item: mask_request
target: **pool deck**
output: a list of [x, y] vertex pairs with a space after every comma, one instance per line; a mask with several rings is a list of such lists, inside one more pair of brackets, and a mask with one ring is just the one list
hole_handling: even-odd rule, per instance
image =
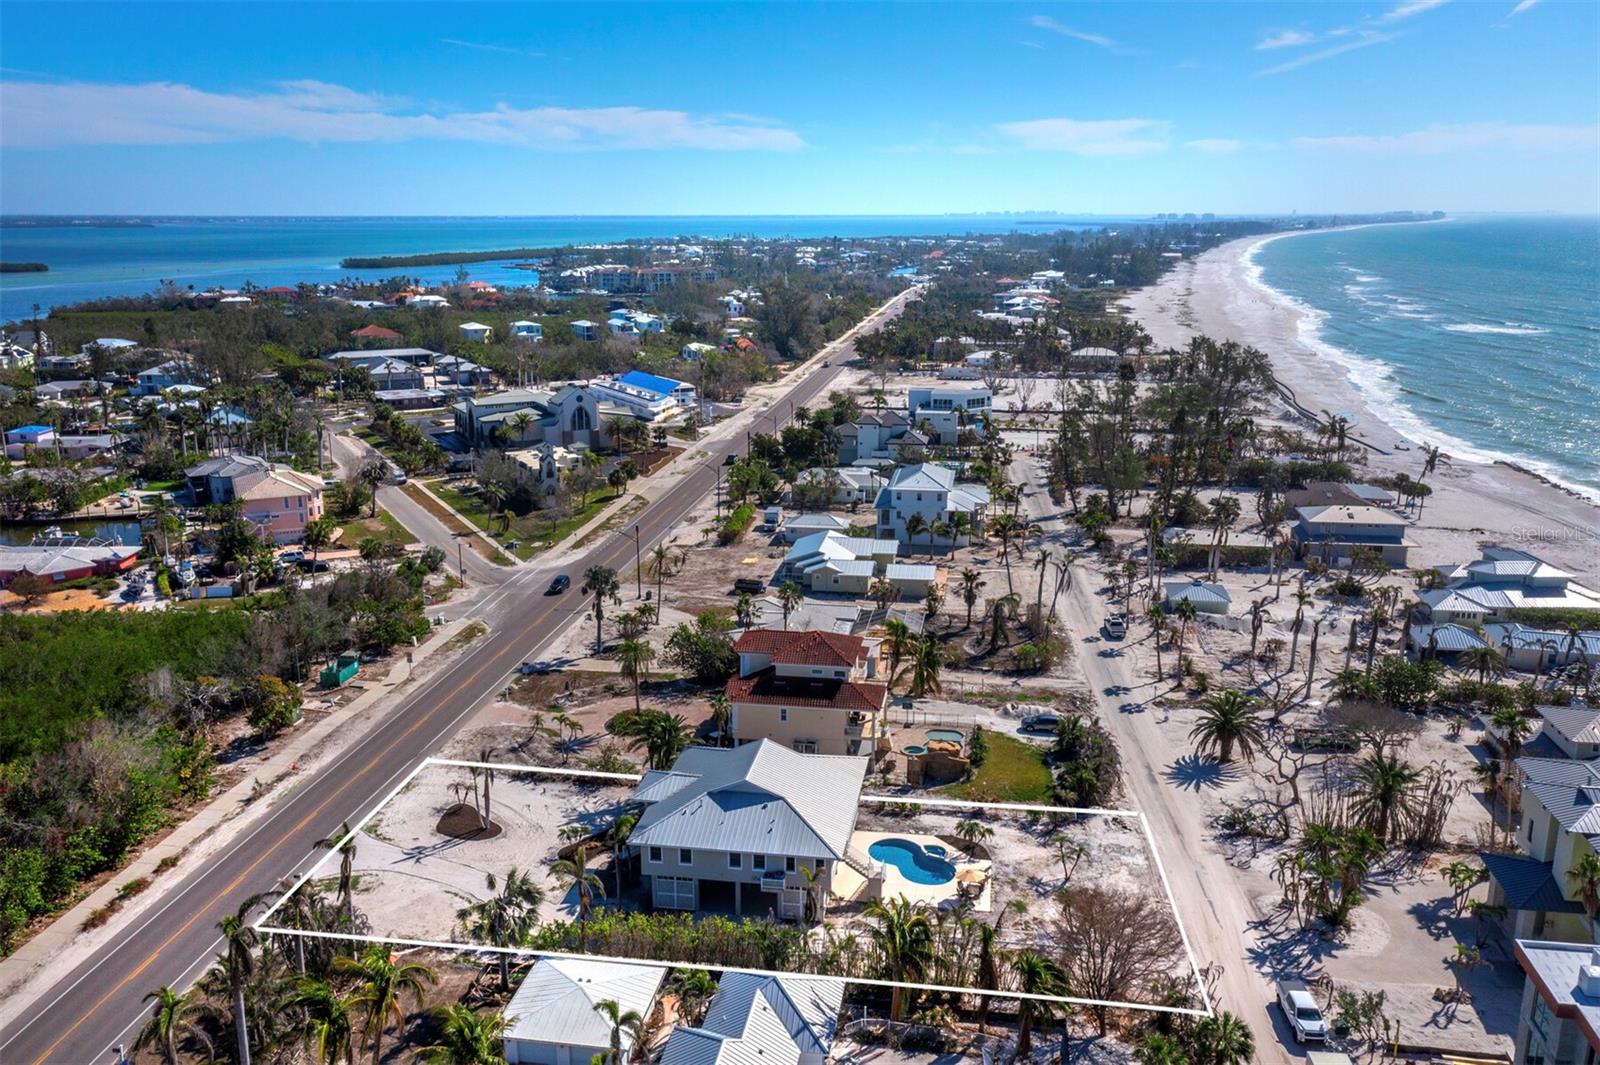
[[[863, 855], [869, 854], [871, 845], [885, 839], [907, 840], [923, 846], [943, 847], [946, 851], [945, 858], [955, 867], [957, 876], [967, 870], [977, 870], [991, 875], [993, 863], [989, 859], [969, 859], [958, 843], [952, 844], [936, 836], [925, 833], [858, 830], [851, 836], [850, 848]], [[935, 907], [957, 901], [960, 882], [957, 878], [941, 884], [922, 884], [908, 880], [893, 863], [875, 863], [883, 872], [882, 895], [887, 898], [901, 896], [913, 902], [923, 902]], [[834, 874], [834, 893], [845, 899], [869, 898], [868, 880], [847, 864], [839, 863]], [[992, 910], [992, 889], [987, 879], [972, 908], [979, 913]]]

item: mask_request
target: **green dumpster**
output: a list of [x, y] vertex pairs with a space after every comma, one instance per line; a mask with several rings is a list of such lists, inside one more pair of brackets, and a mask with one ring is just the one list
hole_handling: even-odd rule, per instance
[[331, 663], [323, 668], [320, 674], [320, 685], [324, 688], [336, 688], [350, 681], [358, 673], [360, 662], [359, 654], [355, 651], [347, 651], [342, 653]]

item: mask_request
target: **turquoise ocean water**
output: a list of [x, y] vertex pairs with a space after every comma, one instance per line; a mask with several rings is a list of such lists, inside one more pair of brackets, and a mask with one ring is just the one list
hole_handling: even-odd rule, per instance
[[1439, 444], [1452, 454], [1481, 461], [1506, 458], [1591, 497], [1600, 500], [1600, 218], [1469, 217], [1437, 223], [1370, 227], [1286, 237], [1258, 245], [1253, 257], [1259, 283], [1303, 309], [1302, 338], [1326, 357], [1337, 361], [1379, 415], [1413, 440]]
[[[458, 218], [208, 218], [162, 219], [145, 228], [56, 227], [46, 228], [0, 228], [0, 261], [47, 263], [49, 273], [0, 275], [0, 321], [25, 318], [35, 303], [44, 308], [91, 299], [149, 292], [164, 278], [200, 289], [216, 286], [235, 287], [247, 281], [263, 286], [334, 282], [348, 276], [386, 276], [395, 272], [439, 282], [455, 274], [452, 266], [413, 267], [390, 271], [347, 271], [338, 265], [344, 257], [548, 247], [644, 238], [756, 236], [803, 238], [936, 235], [1092, 228], [1130, 219], [1011, 215], [937, 216], [724, 216]], [[468, 263], [471, 277], [499, 285], [525, 285], [538, 280], [527, 271], [510, 269], [508, 263]]]

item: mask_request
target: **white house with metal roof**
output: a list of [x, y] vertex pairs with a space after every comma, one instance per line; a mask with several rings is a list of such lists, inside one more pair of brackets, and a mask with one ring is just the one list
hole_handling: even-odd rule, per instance
[[1164, 608], [1169, 612], [1175, 609], [1179, 602], [1189, 601], [1200, 614], [1226, 615], [1231, 605], [1231, 596], [1224, 586], [1195, 579], [1191, 581], [1170, 581], [1163, 584]]
[[1424, 618], [1434, 623], [1462, 622], [1470, 624], [1500, 620], [1507, 611], [1532, 608], [1600, 611], [1600, 593], [1574, 582], [1573, 575], [1519, 549], [1492, 546], [1483, 548], [1481, 559], [1469, 563], [1436, 568], [1446, 585], [1442, 588], [1417, 593]]
[[766, 739], [733, 748], [688, 747], [670, 770], [646, 772], [632, 798], [645, 807], [627, 842], [630, 854], [636, 856], [650, 900], [657, 908], [682, 910], [727, 909], [740, 916], [747, 911], [792, 920], [804, 919], [807, 890], [831, 891], [836, 863], [846, 861], [870, 869], [869, 859], [847, 855], [868, 762], [865, 757], [802, 754]]
[[845, 980], [828, 977], [753, 974], [729, 972], [722, 977], [700, 1027], [676, 1027], [663, 1049], [659, 1065], [823, 1065], [831, 1052], [846, 989]]
[[[610, 1055], [612, 1024], [597, 1007], [603, 1001], [614, 1001], [623, 1013], [633, 1011], [648, 1019], [667, 971], [659, 966], [570, 958], [540, 958], [519, 987], [502, 1014], [511, 1020], [503, 1036], [505, 1059], [511, 1065], [589, 1065], [596, 1054]], [[625, 1026], [620, 1035], [624, 1061], [628, 1060], [633, 1048], [633, 1035]]]
[[832, 531], [820, 531], [800, 537], [787, 554], [777, 574], [780, 580], [793, 580], [810, 592], [866, 596], [875, 577], [886, 576], [899, 551], [899, 542], [893, 539], [848, 537]]
[[[915, 539], [920, 542], [957, 547], [970, 543], [971, 533], [980, 531], [990, 502], [989, 488], [973, 483], [957, 483], [955, 473], [947, 468], [929, 462], [898, 468], [874, 501], [879, 537], [892, 538], [911, 547], [916, 547], [906, 525], [913, 515], [921, 516], [924, 529]], [[934, 536], [931, 530], [937, 524], [949, 527], [942, 535]], [[956, 515], [964, 516], [965, 528], [958, 532], [955, 527], [962, 521]]]

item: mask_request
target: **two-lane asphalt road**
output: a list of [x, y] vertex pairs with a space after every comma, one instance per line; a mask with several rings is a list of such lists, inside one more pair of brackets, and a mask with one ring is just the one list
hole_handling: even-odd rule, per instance
[[[410, 769], [435, 750], [469, 713], [502, 687], [516, 666], [543, 646], [588, 606], [577, 587], [562, 597], [543, 594], [554, 567], [524, 567], [477, 608], [492, 630], [458, 663], [411, 694], [364, 739], [304, 781], [253, 828], [216, 857], [207, 868], [178, 881], [149, 911], [47, 991], [0, 1035], [0, 1063], [89, 1065], [111, 1061], [111, 1047], [128, 1042], [146, 1010], [141, 997], [161, 985], [187, 987], [221, 948], [216, 924], [253, 895], [270, 890], [314, 861], [318, 840], [332, 836], [342, 822], [363, 816]], [[651, 546], [713, 489], [726, 455], [744, 451], [743, 432], [700, 444], [708, 456], [681, 477], [679, 484], [646, 507], [636, 519], [641, 544]], [[843, 361], [852, 356], [854, 335], [877, 328], [897, 314], [910, 294], [902, 294], [824, 350], [786, 393], [777, 394], [749, 428], [772, 432], [796, 408], [826, 394]], [[634, 562], [635, 541], [631, 531], [612, 534], [586, 554], [559, 567], [573, 576], [596, 564], [623, 571]]]

